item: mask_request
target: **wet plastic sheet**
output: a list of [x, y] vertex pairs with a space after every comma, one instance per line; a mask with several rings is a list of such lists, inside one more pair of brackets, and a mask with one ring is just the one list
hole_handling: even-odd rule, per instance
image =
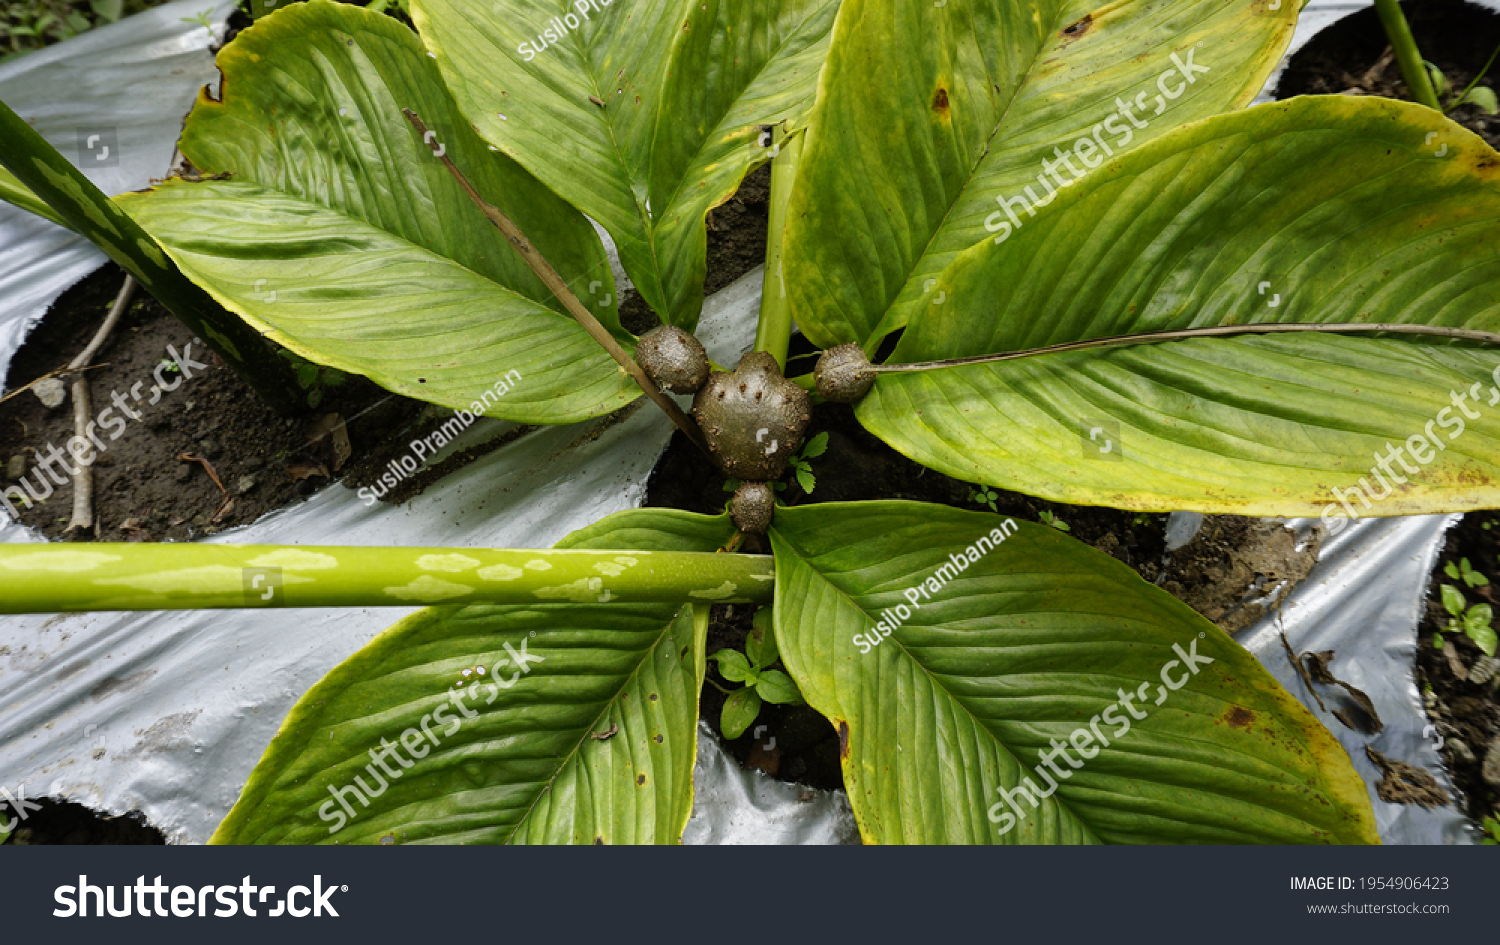
[[[1430, 771], [1452, 795], [1452, 785], [1444, 769], [1413, 675], [1416, 635], [1429, 575], [1443, 543], [1443, 533], [1461, 516], [1435, 515], [1363, 520], [1323, 543], [1316, 567], [1276, 613], [1236, 636], [1340, 741], [1367, 784], [1381, 837], [1385, 843], [1455, 844], [1476, 842], [1464, 816], [1452, 807], [1427, 809], [1417, 806], [1380, 801], [1373, 789], [1381, 774], [1364, 753], [1367, 745], [1386, 756]], [[1352, 730], [1315, 702], [1287, 656], [1279, 635], [1284, 632], [1295, 653], [1335, 650], [1332, 673], [1368, 694], [1385, 728], [1371, 737]], [[1313, 520], [1296, 520], [1290, 524], [1301, 533], [1312, 528]]]
[[709, 725], [700, 721], [698, 740], [698, 756], [694, 778], [696, 794], [694, 812], [682, 838], [684, 845], [806, 845], [857, 844], [861, 839], [846, 795], [842, 791], [825, 792], [773, 779], [757, 770], [745, 770], [723, 749]]
[[[168, 172], [181, 126], [199, 88], [218, 79], [209, 50], [212, 37], [202, 24], [181, 22], [206, 10], [220, 37], [235, 0], [180, 0], [0, 64], [0, 98], [77, 166], [104, 192], [111, 195], [145, 187]], [[104, 263], [107, 257], [84, 238], [8, 204], [0, 203], [0, 392], [10, 361], [30, 328], [61, 293]]]

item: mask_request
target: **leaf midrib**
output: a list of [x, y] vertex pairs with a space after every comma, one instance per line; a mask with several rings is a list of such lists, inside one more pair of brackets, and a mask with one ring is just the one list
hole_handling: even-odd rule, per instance
[[[1063, 14], [1067, 6], [1065, 1], [1054, 15], [1051, 28], [1039, 45], [1026, 69], [1015, 84], [1013, 91], [978, 157], [973, 161], [959, 194], [949, 205], [940, 222], [923, 245], [921, 251], [914, 257], [915, 263], [874, 324], [863, 345], [869, 355], [873, 356], [880, 340], [905, 325], [892, 322], [893, 314], [904, 291], [913, 281], [938, 238], [945, 232], [950, 218], [974, 182], [979, 167], [992, 150], [992, 144], [1004, 127], [1023, 90], [1033, 77], [1039, 58], [1051, 47], [1047, 44], [1059, 31], [1059, 21], [1066, 18]], [[1195, 26], [1209, 17], [1205, 16], [1194, 22]], [[983, 239], [967, 248], [983, 244]]]
[[[963, 699], [939, 683], [938, 679], [910, 651], [894, 633], [889, 639], [908, 660], [928, 677], [934, 689], [941, 692], [954, 704], [961, 708], [977, 728], [987, 733], [1011, 758], [1024, 771], [1026, 763], [1006, 742], [975, 715]], [[803, 549], [781, 532], [778, 535], [800, 564], [819, 577], [837, 595], [868, 618], [869, 612], [810, 562]], [[1054, 796], [1057, 802], [1090, 837], [1102, 843], [1089, 821], [1080, 814], [1068, 800], [1061, 784]], [[1178, 738], [1209, 751], [1224, 751], [1226, 746], [1199, 738]], [[1297, 731], [1297, 741], [1309, 758], [1316, 758], [1316, 753], [1303, 732]], [[1261, 693], [1262, 697], [1255, 706], [1259, 711], [1273, 711], [1277, 708], [1273, 697], [1268, 703], [1265, 699], [1266, 693]], [[1307, 785], [1323, 797], [1328, 797], [1327, 787], [1319, 777]], [[1273, 768], [1297, 780], [1302, 777], [1296, 769], [1273, 763]], [[1265, 761], [1252, 753], [1235, 750], [1235, 754], [1256, 761]], [[1300, 816], [1272, 807], [1266, 808], [1300, 820]], [[1148, 753], [1134, 752], [1132, 754], [1154, 757]]]
[[[592, 736], [601, 723], [616, 706], [629, 685], [635, 681], [641, 669], [654, 653], [670, 628], [681, 616], [683, 609], [679, 608], [662, 627], [651, 644], [641, 650], [641, 657], [628, 675], [623, 679], [617, 692], [606, 701], [599, 714], [586, 726], [581, 729], [579, 738], [546, 780], [524, 812], [517, 820], [503, 840], [506, 845], [512, 844], [518, 832], [528, 824], [537, 805], [551, 790], [556, 779], [572, 764], [584, 745]], [[692, 607], [689, 603], [683, 607]]]
[[[958, 197], [951, 201], [939, 222], [914, 258], [914, 264], [875, 322], [863, 344], [867, 354], [873, 356], [880, 340], [903, 325], [892, 324], [887, 325], [904, 291], [912, 282], [920, 268], [921, 262], [928, 257], [933, 245], [945, 231], [950, 219], [965, 193], [973, 183], [979, 167], [991, 151], [991, 145], [1003, 127], [1028, 79], [1033, 75], [1039, 58], [1047, 47], [1045, 38], [1039, 44], [1024, 72], [1020, 74], [1009, 100], [1004, 107], [978, 156], [971, 163]], [[1056, 31], [1058, 15], [1054, 13], [1053, 26], [1046, 35], [1050, 38]], [[970, 32], [977, 44], [977, 31], [973, 27], [972, 14], [969, 19]], [[1066, 7], [1064, 3], [1059, 5], [1058, 12]], [[993, 87], [986, 75], [986, 84]]]
[[[977, 729], [986, 733], [1006, 753], [1019, 769], [1024, 770], [1026, 763], [1014, 750], [977, 717], [966, 703], [941, 683], [909, 650], [896, 635], [892, 634], [890, 641], [895, 643], [902, 654], [929, 679], [929, 684], [963, 712]], [[870, 616], [866, 610], [840, 587], [824, 576], [823, 572], [812, 565], [801, 548], [773, 526], [773, 531], [794, 554], [798, 562], [827, 584], [837, 595], [866, 617]], [[1100, 844], [1104, 842], [1095, 833], [1090, 824], [1078, 814], [1063, 796], [1060, 788], [1053, 796], [1057, 803], [1089, 838]]]

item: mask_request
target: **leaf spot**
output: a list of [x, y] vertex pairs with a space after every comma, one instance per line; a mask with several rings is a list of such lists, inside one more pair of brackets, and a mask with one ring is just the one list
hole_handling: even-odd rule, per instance
[[1061, 34], [1064, 38], [1062, 46], [1065, 47], [1080, 38], [1088, 32], [1093, 22], [1092, 15], [1090, 14], [1062, 29]]
[[936, 90], [931, 107], [941, 116], [945, 118], [949, 116], [950, 108], [948, 90], [941, 86]]
[[1239, 706], [1235, 706], [1224, 716], [1224, 720], [1232, 727], [1248, 729], [1255, 719], [1255, 714], [1252, 710]]

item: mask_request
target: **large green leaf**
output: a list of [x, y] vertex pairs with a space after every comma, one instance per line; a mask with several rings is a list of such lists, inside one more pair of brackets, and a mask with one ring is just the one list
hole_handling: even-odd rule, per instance
[[[525, 422], [559, 423], [607, 413], [639, 395], [634, 383], [565, 311], [434, 156], [437, 146], [461, 168], [484, 198], [507, 213], [607, 327], [619, 333], [612, 277], [602, 246], [587, 220], [475, 134], [444, 88], [436, 66], [411, 31], [387, 17], [344, 4], [316, 0], [283, 8], [241, 33], [217, 58], [225, 77], [223, 102], [201, 96], [188, 122], [181, 148], [204, 175], [230, 175], [228, 180], [175, 181], [120, 201], [194, 279], [255, 326], [307, 359], [369, 377], [391, 391], [456, 408], [468, 408], [501, 378], [518, 371], [521, 379], [484, 413]], [[426, 145], [401, 112], [416, 111], [437, 136]]]
[[[884, 335], [908, 323], [929, 304], [926, 286], [958, 252], [993, 236], [985, 221], [998, 211], [997, 198], [1046, 202], [1055, 188], [1077, 186], [1067, 167], [1088, 175], [1087, 159], [1097, 164], [1101, 146], [1116, 154], [1133, 149], [1184, 123], [1245, 105], [1257, 94], [1291, 37], [1300, 3], [1247, 0], [1136, 0], [1102, 5], [1098, 0], [846, 0], [837, 21], [788, 214], [785, 279], [794, 318], [808, 337], [821, 346], [860, 341], [872, 352]], [[1056, 160], [1085, 138], [1093, 140], [1064, 166]], [[1058, 166], [1058, 177], [1039, 182], [1045, 164]]]
[[[1241, 647], [1178, 600], [1144, 582], [1125, 565], [1045, 526], [923, 504], [895, 501], [820, 505], [778, 510], [771, 536], [776, 558], [775, 628], [783, 660], [810, 704], [830, 719], [839, 733], [845, 782], [862, 832], [867, 841], [928, 843], [1255, 842], [1378, 842], [1367, 792], [1339, 743]], [[1005, 808], [998, 790], [1015, 790], [1028, 777], [1040, 792], [1062, 782], [1039, 806], [1014, 794], [1022, 818]], [[1050, 756], [1065, 775], [1038, 775], [1053, 739], [1077, 739], [1067, 757]], [[899, 624], [888, 637], [877, 630], [893, 612]], [[1119, 704], [1129, 694], [1135, 715]]]
[[[1197, 123], [1102, 168], [1001, 244], [986, 243], [965, 252], [933, 286], [947, 301], [910, 326], [894, 354], [896, 362], [958, 357], [1138, 332], [1248, 323], [1407, 323], [1500, 332], [1500, 157], [1477, 137], [1424, 107], [1375, 98], [1315, 97], [1267, 105]], [[1390, 515], [1493, 507], [1500, 503], [1500, 353], [1493, 348], [1412, 336], [1290, 334], [1222, 337], [1064, 353], [881, 378], [857, 412], [863, 423], [906, 455], [948, 474], [1070, 502], [1142, 509], [1326, 516], [1336, 530], [1348, 513]]]
[[592, 0], [529, 0], [479, 5], [459, 0], [412, 0], [412, 14], [461, 108], [480, 133], [597, 221], [615, 238], [623, 266], [643, 298], [665, 321], [692, 329], [700, 312], [706, 264], [706, 212], [732, 196], [746, 172], [770, 156], [760, 140], [760, 125], [787, 121], [794, 127], [804, 121], [839, 0]]
[[[698, 698], [704, 670], [706, 606], [610, 604], [431, 607], [390, 628], [313, 687], [293, 708], [212, 843], [678, 843], [692, 807]], [[734, 533], [726, 515], [714, 518], [667, 510], [637, 510], [616, 515], [566, 538], [558, 548], [618, 549], [627, 552], [713, 551]], [[375, 778], [381, 768], [369, 752], [407, 743], [400, 761], [386, 760], [401, 776]], [[344, 795], [355, 817], [342, 810], [331, 793], [359, 783], [379, 793], [367, 806], [347, 790]], [[468, 677], [467, 687], [478, 690], [460, 710], [455, 703], [465, 671], [481, 666], [495, 673]], [[525, 653], [529, 672], [518, 674], [511, 652]]]

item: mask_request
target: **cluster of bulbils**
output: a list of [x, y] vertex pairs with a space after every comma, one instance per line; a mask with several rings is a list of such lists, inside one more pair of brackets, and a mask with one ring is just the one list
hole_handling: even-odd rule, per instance
[[[692, 413], [706, 440], [712, 457], [723, 472], [742, 481], [729, 506], [736, 527], [747, 534], [762, 534], [770, 527], [775, 507], [775, 493], [770, 483], [779, 478], [801, 445], [812, 414], [808, 393], [784, 376], [774, 356], [758, 351], [744, 355], [733, 372], [711, 373], [705, 348], [694, 336], [676, 326], [662, 326], [639, 338], [635, 360], [661, 389], [675, 394], [694, 395]], [[826, 351], [818, 360], [814, 374], [818, 394], [828, 401], [852, 403], [867, 394], [876, 376], [870, 362], [859, 345], [845, 344]]]

